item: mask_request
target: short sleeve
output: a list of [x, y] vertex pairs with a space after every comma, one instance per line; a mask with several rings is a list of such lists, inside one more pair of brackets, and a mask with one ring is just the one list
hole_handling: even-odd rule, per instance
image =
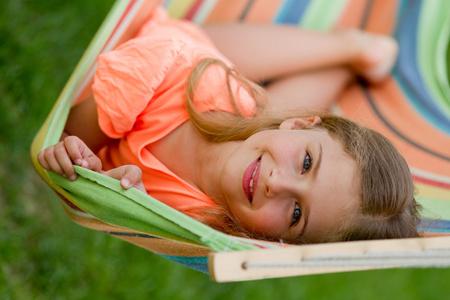
[[[230, 93], [227, 82], [227, 73], [225, 69], [218, 65], [211, 65], [203, 73], [196, 88], [194, 100], [196, 108], [201, 112], [219, 110], [231, 113], [236, 113], [230, 100]], [[244, 116], [253, 116], [257, 110], [255, 101], [242, 84], [230, 76], [229, 83], [234, 100]]]
[[142, 37], [131, 40], [114, 50], [99, 57], [97, 70], [94, 78], [93, 91], [98, 110], [99, 124], [105, 134], [112, 138], [120, 138], [126, 135], [133, 127], [138, 117], [152, 100], [156, 90], [164, 79], [185, 45], [181, 40], [156, 40], [149, 37]]

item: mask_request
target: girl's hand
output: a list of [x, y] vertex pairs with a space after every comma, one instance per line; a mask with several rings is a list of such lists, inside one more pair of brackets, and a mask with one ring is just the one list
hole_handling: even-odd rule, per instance
[[121, 181], [120, 182], [121, 186], [125, 189], [132, 187], [136, 188], [146, 194], [146, 190], [142, 181], [142, 173], [141, 169], [137, 166], [133, 165], [126, 165], [107, 171], [103, 172], [103, 174]]
[[143, 192], [146, 193], [142, 180], [142, 172], [140, 168], [134, 165], [126, 165], [107, 171], [102, 171], [102, 164], [100, 160], [86, 145], [81, 139], [75, 136], [68, 136], [60, 142], [41, 151], [38, 155], [38, 161], [44, 169], [54, 172], [73, 181], [77, 179], [73, 164], [98, 172], [110, 177], [120, 180], [121, 186], [125, 189], [132, 187], [134, 187]]
[[38, 161], [44, 169], [54, 172], [73, 181], [77, 179], [77, 176], [73, 167], [74, 163], [85, 168], [98, 172], [101, 172], [102, 168], [102, 164], [100, 160], [86, 145], [81, 139], [75, 136], [67, 136], [60, 142], [41, 151], [38, 155]]

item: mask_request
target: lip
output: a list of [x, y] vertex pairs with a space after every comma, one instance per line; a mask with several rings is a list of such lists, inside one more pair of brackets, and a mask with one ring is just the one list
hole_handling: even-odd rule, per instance
[[[254, 192], [256, 189], [259, 177], [260, 170], [260, 166], [261, 156], [260, 156], [249, 165], [246, 169], [243, 176], [242, 184], [244, 192], [246, 196], [250, 203], [252, 203], [253, 196]], [[253, 176], [253, 185], [252, 189], [253, 191], [253, 195], [250, 188], [250, 183], [252, 179]]]

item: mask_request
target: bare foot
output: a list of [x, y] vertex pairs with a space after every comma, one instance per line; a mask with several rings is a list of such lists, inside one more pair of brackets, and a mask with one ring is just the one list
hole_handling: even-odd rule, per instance
[[355, 39], [361, 46], [361, 51], [359, 56], [350, 66], [355, 72], [370, 83], [376, 84], [381, 82], [389, 76], [396, 61], [398, 53], [398, 44], [392, 37], [388, 36], [373, 34], [357, 30], [345, 30], [344, 34], [348, 34], [350, 38]]
[[359, 45], [360, 53], [354, 61], [350, 65], [351, 69], [357, 74], [369, 82], [374, 84], [379, 83], [386, 79], [390, 74], [397, 58], [398, 50], [398, 44], [392, 37], [383, 35], [374, 34], [354, 29], [337, 29], [338, 32], [347, 36]]

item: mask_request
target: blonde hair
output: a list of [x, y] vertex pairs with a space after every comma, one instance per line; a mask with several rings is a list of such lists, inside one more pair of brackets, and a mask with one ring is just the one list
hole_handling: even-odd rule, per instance
[[[420, 236], [415, 226], [419, 223], [418, 211], [419, 207], [414, 198], [414, 186], [407, 163], [390, 141], [379, 133], [340, 116], [329, 114], [319, 114], [323, 122], [317, 126], [326, 129], [331, 137], [341, 142], [346, 153], [356, 161], [357, 169], [356, 177], [359, 181], [361, 202], [357, 213], [349, 215], [340, 228], [328, 234], [321, 242], [373, 239], [400, 238], [415, 237]], [[273, 113], [264, 110], [266, 99], [264, 91], [261, 87], [243, 77], [236, 71], [226, 66], [223, 62], [213, 59], [207, 59], [200, 62], [190, 75], [187, 88], [187, 109], [192, 123], [208, 141], [217, 143], [230, 141], [243, 140], [260, 131], [272, 129], [278, 129], [280, 124], [288, 118], [312, 116], [304, 111], [297, 112]], [[213, 64], [218, 65], [226, 70], [228, 87], [235, 114], [219, 112], [199, 112], [195, 109], [194, 100], [195, 89], [204, 70]], [[185, 212], [200, 221], [218, 230], [233, 235], [262, 239], [269, 239], [247, 231], [239, 225], [225, 208], [218, 206], [217, 209], [191, 212]], [[231, 78], [241, 83], [255, 100], [257, 108], [253, 116], [248, 117], [243, 115], [236, 104], [231, 91], [230, 82]], [[287, 242], [304, 243], [309, 242], [300, 239]]]

